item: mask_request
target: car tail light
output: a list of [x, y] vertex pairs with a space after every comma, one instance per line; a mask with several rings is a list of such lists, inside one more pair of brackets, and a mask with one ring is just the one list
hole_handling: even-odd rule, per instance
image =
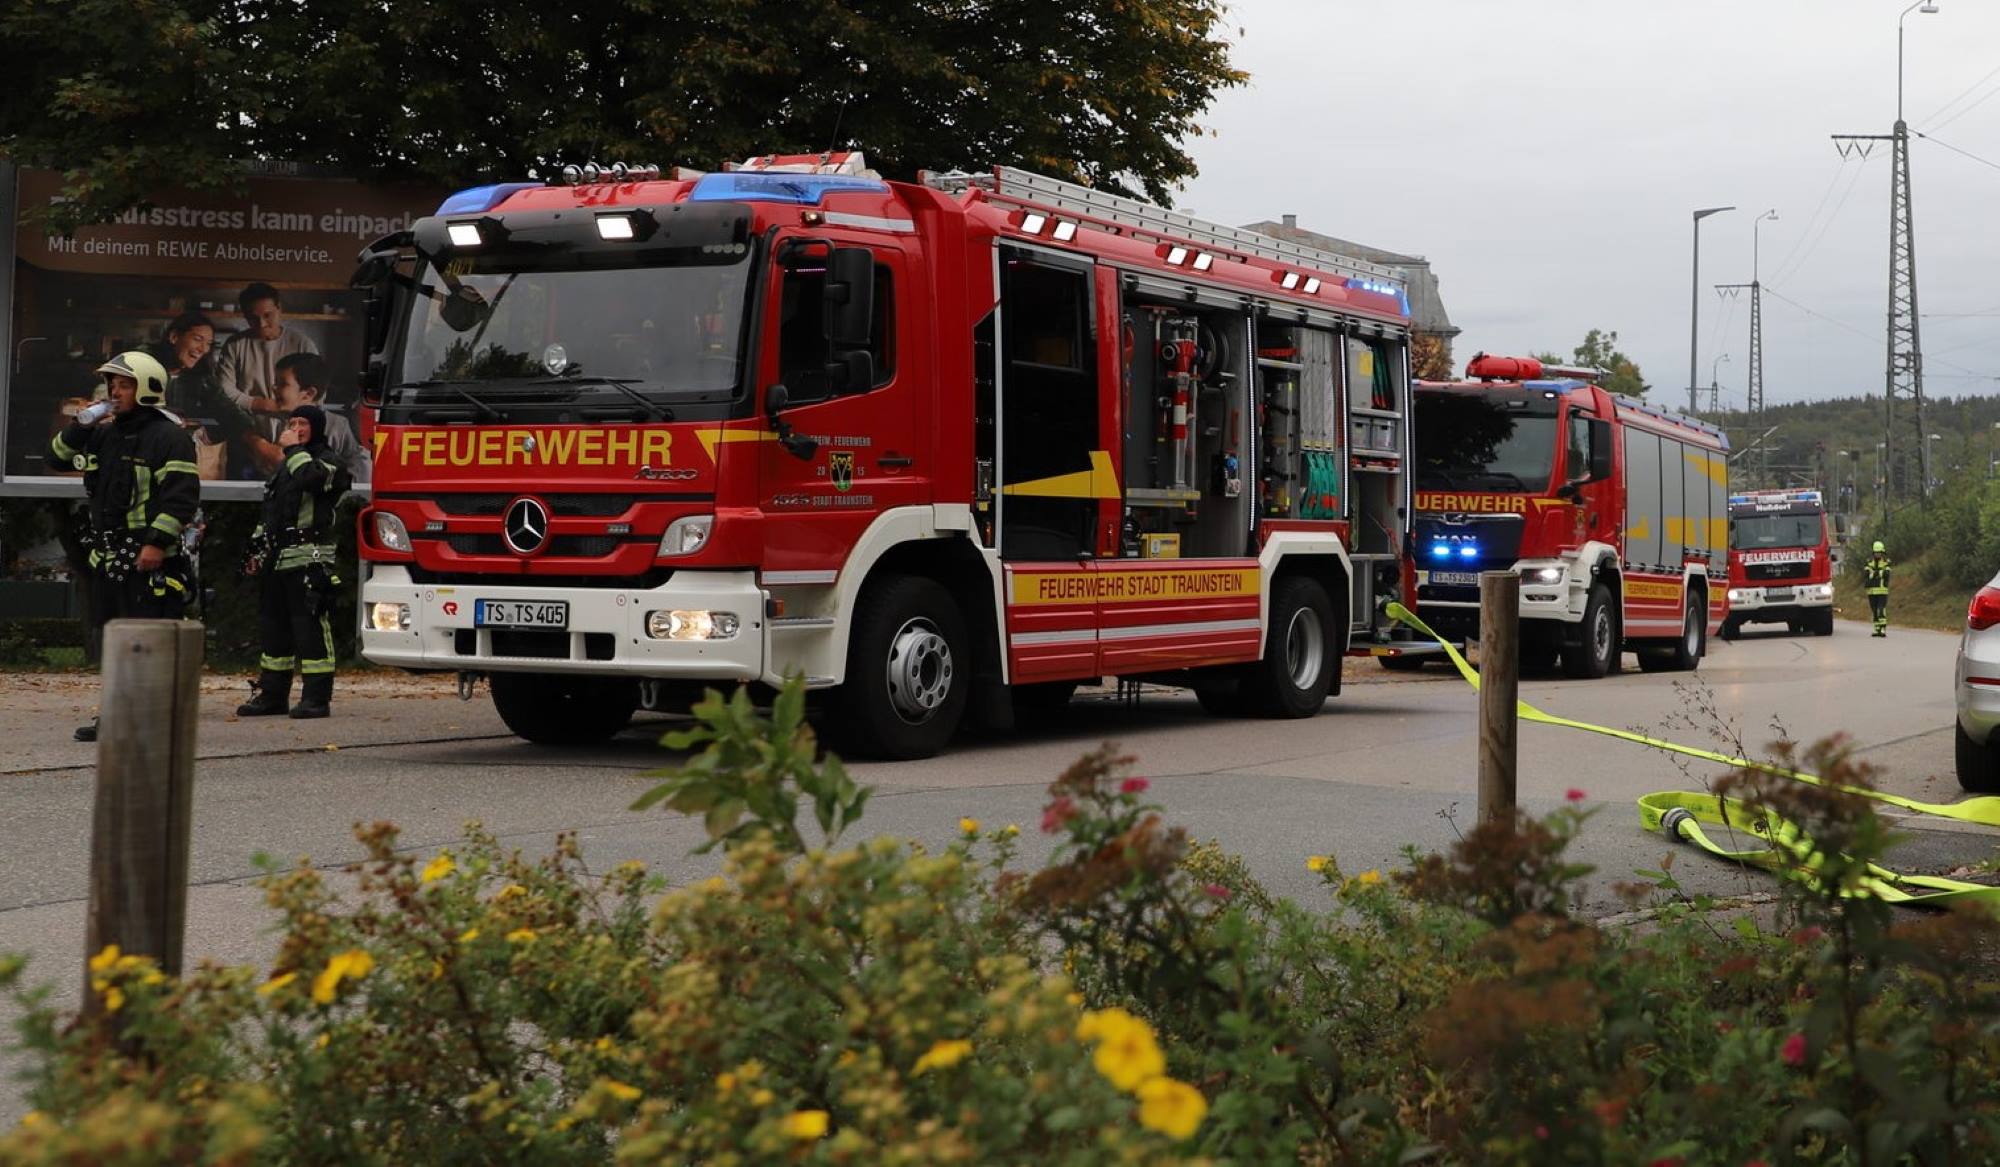
[[1982, 631], [2000, 624], [2000, 587], [1987, 586], [1981, 589], [1972, 599], [1968, 607], [1967, 621], [1969, 629], [1975, 631]]

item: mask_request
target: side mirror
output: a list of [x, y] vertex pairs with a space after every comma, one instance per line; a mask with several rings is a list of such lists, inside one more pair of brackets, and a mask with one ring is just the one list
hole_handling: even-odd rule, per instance
[[387, 380], [387, 364], [380, 356], [371, 354], [357, 377], [360, 398], [363, 404], [370, 406], [378, 406], [382, 404], [384, 388]]
[[825, 366], [829, 386], [835, 393], [845, 393], [865, 391], [873, 386], [875, 377], [873, 354], [865, 349], [852, 349], [838, 353], [835, 359]]
[[1589, 482], [1609, 480], [1613, 474], [1614, 439], [1611, 425], [1608, 421], [1592, 419], [1587, 423], [1589, 431]]
[[868, 347], [873, 319], [874, 262], [873, 252], [865, 248], [835, 248], [831, 255], [825, 285], [825, 337], [836, 350]]
[[789, 407], [789, 390], [781, 383], [774, 383], [767, 388], [765, 396], [765, 409], [767, 421], [781, 446], [789, 453], [802, 460], [810, 460], [816, 452], [818, 444], [816, 440], [796, 433], [789, 423], [780, 416]]

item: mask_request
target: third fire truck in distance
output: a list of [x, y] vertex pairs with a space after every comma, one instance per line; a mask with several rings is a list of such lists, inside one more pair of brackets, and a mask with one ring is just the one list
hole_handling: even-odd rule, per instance
[[618, 731], [638, 707], [684, 707], [689, 689], [802, 678], [844, 744], [877, 757], [935, 753], [967, 717], [1002, 725], [1016, 707], [1066, 701], [1076, 686], [1110, 676], [1188, 685], [1212, 713], [1308, 717], [1337, 689], [1342, 651], [1382, 632], [1384, 602], [1400, 595], [1408, 495], [1407, 297], [1392, 270], [1008, 168], [884, 182], [852, 154], [757, 159], [717, 173], [567, 167], [559, 179], [472, 188], [365, 254], [356, 284], [368, 290], [375, 459], [372, 505], [361, 515], [363, 653], [382, 664], [486, 677], [505, 723], [539, 743], [587, 742]]
[[1730, 495], [1729, 615], [1720, 634], [1732, 639], [1744, 624], [1783, 623], [1795, 634], [1831, 635], [1834, 629], [1832, 553], [1823, 493], [1816, 489], [1751, 491]]
[[1477, 355], [1460, 382], [1415, 382], [1413, 396], [1415, 511], [1410, 551], [1422, 617], [1446, 635], [1470, 637], [1478, 633], [1480, 572], [1505, 568], [1520, 573], [1521, 651], [1536, 664], [1556, 659], [1572, 677], [1598, 677], [1618, 668], [1622, 651], [1634, 650], [1645, 670], [1694, 668], [1725, 615], [1727, 444], [1722, 430], [1602, 389], [1597, 370], [1548, 367], [1535, 359]]

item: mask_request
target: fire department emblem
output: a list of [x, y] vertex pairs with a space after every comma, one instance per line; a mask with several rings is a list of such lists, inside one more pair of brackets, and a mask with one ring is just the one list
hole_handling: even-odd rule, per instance
[[851, 489], [854, 470], [854, 454], [850, 451], [831, 451], [829, 455], [829, 476], [836, 491], [844, 493]]

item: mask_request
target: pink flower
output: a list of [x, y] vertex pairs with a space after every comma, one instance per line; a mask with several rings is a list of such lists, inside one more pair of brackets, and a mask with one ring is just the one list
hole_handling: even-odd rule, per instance
[[1803, 947], [1811, 944], [1824, 936], [1824, 929], [1817, 925], [1810, 925], [1794, 932], [1791, 937], [1792, 942], [1797, 946]]
[[1150, 786], [1149, 780], [1143, 777], [1133, 777], [1125, 780], [1121, 785], [1120, 790], [1122, 794], [1135, 795], [1145, 792]]
[[1807, 1042], [1803, 1033], [1794, 1033], [1787, 1038], [1781, 1046], [1780, 1057], [1788, 1066], [1799, 1067], [1805, 1063], [1807, 1052]]
[[1074, 817], [1077, 812], [1074, 799], [1065, 794], [1051, 802], [1045, 809], [1041, 824], [1041, 832], [1053, 834], [1062, 829], [1070, 818]]
[[1232, 895], [1228, 888], [1220, 884], [1210, 883], [1205, 886], [1204, 890], [1207, 895], [1218, 900], [1226, 900]]
[[1537, 1125], [1534, 1131], [1535, 1137], [1539, 1139], [1545, 1140], [1549, 1138], [1549, 1129], [1544, 1125]]
[[1587, 796], [1585, 791], [1579, 788], [1572, 787], [1567, 790], [1565, 794], [1566, 801], [1573, 803], [1584, 801]]

